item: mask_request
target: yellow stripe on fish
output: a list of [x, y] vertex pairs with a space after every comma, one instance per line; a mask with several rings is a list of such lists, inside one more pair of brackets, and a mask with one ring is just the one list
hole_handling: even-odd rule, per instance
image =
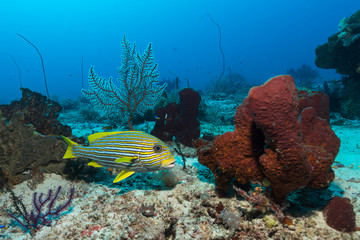
[[114, 183], [122, 180], [130, 176], [136, 172], [152, 172], [175, 166], [175, 160], [167, 145], [156, 137], [141, 131], [123, 131], [121, 132], [106, 132], [96, 133], [88, 136], [89, 146], [82, 146], [63, 136], [64, 139], [68, 146], [68, 148], [63, 158], [73, 158], [82, 157], [94, 160], [88, 163], [89, 166], [98, 167], [108, 167], [124, 170], [115, 178]]

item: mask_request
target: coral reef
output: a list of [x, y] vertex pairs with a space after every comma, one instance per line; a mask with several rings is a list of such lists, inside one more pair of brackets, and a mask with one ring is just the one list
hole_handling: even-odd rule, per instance
[[335, 69], [339, 74], [346, 75], [350, 75], [359, 74], [358, 69], [360, 60], [360, 56], [356, 53], [360, 51], [360, 9], [351, 16], [340, 21], [339, 26], [339, 32], [334, 34], [328, 38], [328, 43], [326, 43], [317, 47], [315, 52], [316, 54], [316, 58], [315, 63], [318, 67], [328, 69]]
[[66, 145], [61, 141], [53, 137], [37, 134], [34, 130], [34, 126], [26, 124], [25, 118], [22, 113], [14, 113], [7, 126], [5, 118], [0, 119], [0, 163], [4, 175], [8, 180], [10, 185], [19, 183], [32, 177], [34, 171], [39, 171], [39, 169], [47, 171], [60, 173], [62, 168], [66, 163], [61, 159], [66, 149]]
[[[183, 161], [180, 155], [176, 155], [176, 166], [170, 171], [178, 179], [175, 183], [167, 172], [147, 173], [141, 174], [117, 184], [113, 184], [111, 174], [118, 174], [117, 170], [109, 171], [87, 166], [87, 160], [75, 161], [63, 161], [68, 165], [67, 178], [57, 174], [47, 174], [40, 164], [38, 172], [44, 172], [45, 180], [32, 191], [34, 178], [14, 186], [13, 191], [21, 199], [28, 210], [33, 210], [33, 192], [44, 192], [44, 199], [49, 188], [55, 190], [60, 184], [64, 190], [59, 193], [59, 203], [65, 203], [72, 186], [76, 189], [70, 211], [53, 221], [51, 226], [43, 226], [31, 237], [35, 240], [50, 239], [257, 239], [359, 239], [360, 231], [345, 233], [327, 226], [321, 211], [332, 195], [342, 195], [351, 199], [355, 213], [359, 212], [360, 205], [356, 197], [359, 192], [356, 159], [360, 150], [356, 144], [360, 138], [359, 122], [344, 120], [344, 126], [332, 126], [342, 141], [342, 147], [333, 168], [337, 176], [329, 188], [324, 191], [302, 188], [289, 194], [287, 200], [279, 209], [284, 210], [284, 214], [292, 220], [293, 224], [282, 224], [274, 215], [275, 209], [269, 206], [271, 189], [267, 179], [259, 168], [264, 189], [260, 193], [252, 182], [251, 187], [235, 184], [235, 186], [244, 190], [244, 198], [238, 195], [232, 190], [231, 197], [219, 199], [215, 189], [213, 172], [198, 162], [195, 149], [181, 146], [181, 151], [186, 157], [186, 170], [183, 170]], [[238, 95], [232, 95], [225, 100], [217, 101], [205, 98], [207, 106], [218, 108], [219, 117], [227, 111], [227, 116], [235, 120], [236, 126], [218, 126], [214, 122], [201, 124], [202, 135], [206, 132], [216, 135], [235, 130], [245, 132], [250, 136], [248, 142], [243, 136], [244, 148], [234, 147], [230, 151], [244, 151], [246, 157], [260, 159], [253, 154], [263, 155], [266, 149], [274, 146], [266, 145], [267, 140], [262, 130], [257, 128], [250, 109], [243, 104], [242, 112], [232, 117], [243, 98]], [[29, 233], [24, 233], [19, 225], [11, 223], [8, 210], [13, 208], [10, 192], [2, 192], [0, 196], [0, 222], [6, 227], [0, 229], [2, 238], [19, 239], [30, 238]], [[105, 124], [97, 122], [93, 123], [76, 122], [72, 109], [60, 114], [64, 122], [68, 122], [76, 135], [83, 136], [100, 131]], [[301, 95], [315, 96], [311, 101], [305, 96], [298, 95], [300, 113], [313, 105], [325, 107], [326, 102], [318, 92], [305, 92]], [[315, 110], [315, 119], [324, 115]], [[226, 157], [220, 141], [217, 145]], [[209, 133], [206, 140], [213, 141], [212, 137]], [[145, 129], [145, 124], [136, 127]], [[175, 144], [171, 142], [169, 147], [173, 148]], [[253, 145], [258, 146], [256, 154]], [[214, 170], [221, 174], [220, 168]], [[245, 193], [250, 197], [248, 202]], [[232, 187], [232, 181], [227, 186]], [[0, 174], [0, 181], [4, 179]]]
[[[336, 33], [329, 37], [328, 42], [324, 44], [317, 47], [315, 52], [316, 54], [316, 58], [315, 63], [318, 67], [328, 69], [336, 69], [337, 72], [344, 75], [353, 75], [357, 73], [358, 64], [360, 61], [360, 57], [357, 53], [360, 49], [360, 45], [356, 43], [360, 42], [360, 9], [351, 16], [342, 20], [339, 25], [339, 32]], [[347, 45], [345, 41], [349, 43]]]
[[158, 118], [152, 131], [151, 134], [159, 138], [164, 141], [172, 141], [174, 137], [181, 143], [187, 146], [192, 147], [192, 141], [198, 139], [200, 135], [200, 124], [198, 120], [197, 121], [198, 109], [200, 104], [201, 98], [198, 92], [190, 88], [184, 88], [179, 93], [180, 97], [180, 101], [178, 104], [174, 103], [168, 103], [165, 107], [156, 109], [155, 113]]
[[356, 227], [355, 217], [355, 213], [353, 207], [354, 206], [350, 203], [350, 199], [337, 196], [336, 196], [331, 199], [323, 210], [323, 214], [326, 222], [329, 226], [339, 231], [348, 232], [358, 230]]
[[22, 92], [22, 97], [20, 101], [14, 101], [9, 105], [0, 105], [0, 110], [2, 114], [8, 121], [18, 112], [22, 112], [24, 116], [24, 124], [31, 124], [34, 126], [34, 130], [42, 134], [47, 135], [53, 134], [54, 135], [72, 136], [71, 127], [61, 124], [57, 119], [62, 108], [57, 102], [53, 101], [39, 93], [33, 92], [26, 88], [21, 88]]
[[360, 56], [358, 53], [360, 50], [360, 9], [351, 16], [340, 21], [339, 26], [339, 32], [334, 34], [328, 38], [328, 42], [317, 47], [315, 52], [316, 54], [316, 58], [315, 63], [318, 67], [328, 69], [335, 69], [340, 74], [345, 75], [342, 79], [343, 89], [341, 95], [342, 102], [341, 103], [341, 113], [344, 117], [351, 118], [360, 118], [360, 95], [358, 94], [360, 91]]
[[[294, 225], [280, 225], [275, 218], [269, 219], [265, 216], [273, 215], [269, 212], [253, 214], [255, 208], [247, 202], [236, 198], [225, 198], [220, 201], [215, 192], [213, 183], [199, 181], [197, 174], [197, 170], [194, 166], [185, 174], [178, 165], [175, 170], [184, 176], [182, 183], [177, 185], [174, 189], [165, 191], [155, 191], [138, 189], [142, 186], [151, 184], [152, 178], [143, 178], [137, 184], [130, 180], [128, 186], [122, 185], [120, 189], [115, 187], [102, 184], [86, 183], [82, 181], [72, 182], [66, 181], [56, 174], [48, 175], [38, 192], [45, 192], [49, 187], [61, 185], [67, 190], [72, 186], [77, 189], [71, 204], [72, 210], [54, 221], [51, 227], [41, 227], [35, 234], [32, 239], [38, 240], [43, 239], [162, 239], [254, 239], [314, 239], [318, 237], [322, 239], [356, 239], [360, 235], [356, 232], [352, 234], [339, 232], [327, 226], [320, 212], [310, 213], [307, 217], [299, 216], [293, 218]], [[9, 238], [14, 239], [29, 237], [17, 226], [8, 224], [6, 229], [2, 229], [1, 233]], [[15, 194], [23, 193], [24, 206], [31, 209], [33, 197], [24, 183], [17, 186], [14, 190]], [[3, 209], [10, 209], [12, 204], [9, 193], [5, 193], [0, 200]], [[1, 223], [9, 220], [6, 213], [0, 216]], [[59, 199], [67, 199], [69, 195], [60, 193]], [[124, 193], [123, 188], [130, 188]], [[197, 164], [201, 168], [206, 168]]]
[[[216, 137], [212, 142], [201, 139], [195, 142], [200, 163], [208, 167], [213, 172], [216, 182], [216, 187], [220, 195], [225, 195], [230, 182], [234, 177], [241, 184], [245, 184], [251, 181], [262, 180], [265, 176], [270, 180], [273, 197], [278, 203], [285, 200], [289, 192], [306, 186], [318, 189], [326, 188], [333, 179], [334, 175], [331, 166], [339, 150], [340, 141], [331, 129], [327, 119], [321, 118], [329, 115], [316, 111], [320, 103], [314, 100], [301, 100], [302, 104], [300, 108], [300, 102], [293, 78], [288, 75], [281, 75], [271, 79], [261, 86], [252, 88], [248, 96], [238, 108], [235, 117], [235, 130]], [[301, 94], [299, 98], [305, 98], [306, 94]]]

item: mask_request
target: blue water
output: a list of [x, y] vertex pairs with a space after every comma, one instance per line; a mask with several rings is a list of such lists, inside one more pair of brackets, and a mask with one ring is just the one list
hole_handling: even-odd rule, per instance
[[[304, 63], [316, 69], [314, 63], [316, 46], [325, 43], [330, 35], [336, 33], [338, 24], [341, 19], [349, 16], [360, 8], [360, 0], [339, 1], [333, 0], [299, 1], [301, 0], [251, 1], [230, 0], [224, 1], [184, 0], [178, 1], [152, 0], [130, 1], [110, 0], [104, 1], [80, 0], [44, 1], [13, 0], [9, 1], [1, 0], [0, 5], [0, 82], [0, 103], [6, 103], [21, 97], [18, 71], [13, 58], [21, 69], [22, 86], [46, 95], [40, 59], [34, 48], [16, 34], [21, 34], [37, 46], [43, 56], [50, 95], [65, 98], [75, 98], [81, 95], [81, 58], [83, 58], [85, 88], [88, 69], [93, 65], [97, 73], [104, 77], [118, 77], [116, 67], [120, 66], [121, 42], [124, 35], [132, 42], [136, 42], [138, 51], [142, 52], [148, 43], [152, 41], [160, 79], [178, 76], [182, 79], [189, 79], [191, 88], [200, 89], [205, 88], [211, 79], [217, 78], [222, 73], [222, 57], [219, 47], [219, 34], [217, 26], [209, 20], [209, 15], [219, 24], [222, 34], [222, 46], [225, 57], [225, 74], [230, 70], [242, 74], [249, 82], [262, 83], [272, 76], [285, 73], [289, 68], [298, 68]], [[332, 70], [318, 69], [320, 76], [319, 81], [337, 79], [341, 77]]]

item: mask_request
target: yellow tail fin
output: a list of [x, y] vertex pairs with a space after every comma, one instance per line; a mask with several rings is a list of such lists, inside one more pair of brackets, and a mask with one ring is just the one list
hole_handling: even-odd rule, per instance
[[66, 143], [67, 143], [68, 147], [66, 152], [64, 156], [63, 155], [63, 159], [74, 158], [75, 158], [77, 157], [73, 155], [73, 147], [77, 145], [78, 145], [78, 144], [72, 141], [66, 137], [64, 136], [62, 136]]

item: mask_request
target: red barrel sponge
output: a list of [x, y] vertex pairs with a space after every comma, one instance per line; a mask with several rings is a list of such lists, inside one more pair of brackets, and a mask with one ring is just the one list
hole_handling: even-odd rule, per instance
[[336, 196], [331, 199], [323, 210], [323, 215], [327, 224], [331, 227], [339, 231], [346, 232], [350, 232], [358, 230], [356, 226], [355, 217], [355, 213], [353, 209], [353, 205], [350, 203], [350, 199], [337, 196]]

